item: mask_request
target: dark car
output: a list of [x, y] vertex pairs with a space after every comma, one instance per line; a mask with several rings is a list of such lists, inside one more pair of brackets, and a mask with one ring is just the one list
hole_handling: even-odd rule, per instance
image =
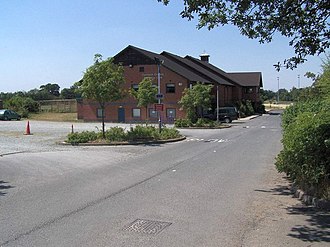
[[20, 115], [14, 111], [7, 109], [1, 109], [0, 112], [0, 120], [10, 120], [14, 119], [19, 120], [21, 119], [21, 115]]
[[[236, 107], [220, 107], [218, 111], [219, 121], [227, 123], [231, 123], [233, 120], [237, 120], [239, 117], [239, 113]], [[212, 113], [205, 114], [204, 117], [209, 118], [213, 120], [216, 120], [217, 118], [216, 114], [216, 110]]]

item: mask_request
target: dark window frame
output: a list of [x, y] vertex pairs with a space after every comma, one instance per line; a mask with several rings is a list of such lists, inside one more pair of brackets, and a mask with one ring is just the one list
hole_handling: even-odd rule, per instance
[[176, 89], [175, 84], [176, 83], [166, 83], [166, 93], [175, 93], [176, 90], [174, 89]]
[[[176, 117], [176, 108], [166, 108], [166, 116], [167, 118], [171, 118], [175, 119]], [[174, 116], [171, 115], [173, 114], [169, 114], [169, 111], [174, 111], [174, 115], [173, 113]]]
[[[149, 118], [157, 118], [158, 120], [158, 111], [157, 111], [153, 108], [149, 108], [148, 110], [148, 114]], [[154, 114], [151, 113], [152, 111], [153, 113]]]
[[105, 109], [99, 108], [97, 108], [96, 113], [97, 118], [102, 118], [102, 114], [105, 119]]
[[[132, 117], [135, 118], [141, 118], [141, 108], [132, 108]], [[139, 110], [139, 116], [134, 116], [134, 110]]]

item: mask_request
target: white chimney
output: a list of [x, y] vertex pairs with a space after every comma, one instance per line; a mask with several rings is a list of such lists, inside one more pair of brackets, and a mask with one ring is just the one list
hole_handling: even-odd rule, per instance
[[203, 54], [200, 55], [200, 60], [205, 62], [209, 62], [209, 57], [211, 56], [204, 51]]

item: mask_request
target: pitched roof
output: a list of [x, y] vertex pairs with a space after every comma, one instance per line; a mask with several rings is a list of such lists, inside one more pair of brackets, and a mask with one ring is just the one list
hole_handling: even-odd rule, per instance
[[193, 71], [177, 63], [163, 55], [152, 52], [130, 45], [127, 47], [119, 53], [114, 57], [115, 59], [119, 57], [130, 50], [133, 50], [139, 53], [147, 58], [151, 64], [156, 64], [155, 59], [156, 58], [157, 58], [162, 61], [162, 66], [163, 66], [176, 73], [186, 78], [190, 81], [195, 82], [199, 81], [201, 82], [210, 83], [211, 81], [195, 72], [197, 72], [198, 71]]
[[216, 83], [226, 85], [233, 86], [232, 82], [225, 76], [216, 74], [209, 70], [208, 70], [201, 66], [193, 62], [189, 59], [178, 56], [165, 51], [161, 53], [161, 54], [170, 59], [175, 61], [188, 69], [197, 73], [201, 76], [206, 78], [210, 81]]
[[238, 81], [240, 85], [247, 87], [248, 86], [259, 87], [263, 87], [262, 76], [261, 72], [229, 72], [228, 74], [237, 81]]
[[[136, 53], [143, 56], [143, 64], [156, 64], [155, 58], [156, 58], [162, 61], [162, 65], [172, 71], [184, 77], [193, 82], [214, 83], [230, 86], [238, 85], [239, 86], [258, 86], [262, 87], [262, 77], [261, 72], [236, 72], [228, 73], [206, 61], [202, 61], [196, 58], [189, 56], [183, 57], [164, 51], [160, 54], [152, 52], [130, 45], [114, 56], [115, 61], [120, 62], [122, 57], [129, 56], [136, 56]], [[133, 57], [130, 62], [135, 66], [138, 61], [136, 57]]]

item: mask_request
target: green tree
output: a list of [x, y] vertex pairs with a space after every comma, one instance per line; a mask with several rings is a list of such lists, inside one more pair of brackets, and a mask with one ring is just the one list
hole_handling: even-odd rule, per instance
[[[296, 55], [283, 61], [283, 66], [280, 62], [274, 65], [279, 71], [282, 66], [291, 69], [306, 61], [306, 57], [310, 55], [318, 55], [325, 52], [330, 46], [329, 13], [330, 6], [328, 0], [318, 0], [320, 1], [308, 0], [303, 1], [295, 0], [271, 1], [249, 0], [184, 0], [184, 10], [180, 13], [183, 18], [190, 20], [197, 16], [199, 20], [198, 28], [206, 27], [210, 29], [228, 24], [235, 25], [239, 30], [241, 34], [249, 38], [259, 40], [260, 43], [271, 42], [275, 34], [278, 33], [289, 38], [289, 46], [293, 47]], [[169, 0], [158, 0], [166, 5], [171, 1]]]
[[42, 85], [40, 86], [40, 90], [43, 91], [48, 92], [49, 94], [54, 96], [57, 97], [60, 95], [60, 86], [57, 84], [48, 83], [44, 85]]
[[125, 81], [123, 76], [124, 71], [123, 67], [114, 63], [113, 58], [109, 58], [105, 60], [102, 60], [102, 55], [96, 54], [94, 57], [94, 64], [86, 69], [82, 80], [76, 83], [75, 85], [82, 94], [82, 96], [88, 99], [94, 100], [98, 102], [102, 111], [102, 135], [105, 139], [105, 118], [104, 114], [105, 106], [106, 102], [113, 102], [118, 100], [123, 97], [123, 91], [122, 87]]
[[148, 105], [152, 103], [156, 103], [157, 101], [155, 97], [157, 93], [157, 88], [153, 85], [152, 81], [153, 80], [149, 78], [145, 78], [139, 83], [138, 88], [136, 91], [133, 87], [130, 91], [130, 93], [136, 100], [137, 98], [138, 104], [136, 104], [140, 107], [145, 107], [146, 111], [146, 117], [148, 121]]
[[191, 88], [185, 88], [183, 95], [179, 102], [179, 103], [186, 112], [187, 114], [187, 118], [193, 123], [197, 121], [197, 108], [208, 109], [211, 105], [211, 91], [213, 87], [213, 85], [209, 85], [198, 83]]
[[69, 88], [65, 88], [61, 90], [61, 95], [60, 93], [61, 98], [66, 99], [73, 99], [80, 98], [81, 96], [77, 91], [77, 87], [73, 85]]
[[276, 93], [270, 90], [265, 90], [261, 89], [260, 92], [262, 101], [272, 101], [276, 99]]
[[319, 90], [321, 95], [321, 98], [325, 100], [330, 103], [330, 57], [326, 57], [328, 58], [323, 62], [322, 69], [322, 74], [318, 79], [316, 85], [316, 86]]

